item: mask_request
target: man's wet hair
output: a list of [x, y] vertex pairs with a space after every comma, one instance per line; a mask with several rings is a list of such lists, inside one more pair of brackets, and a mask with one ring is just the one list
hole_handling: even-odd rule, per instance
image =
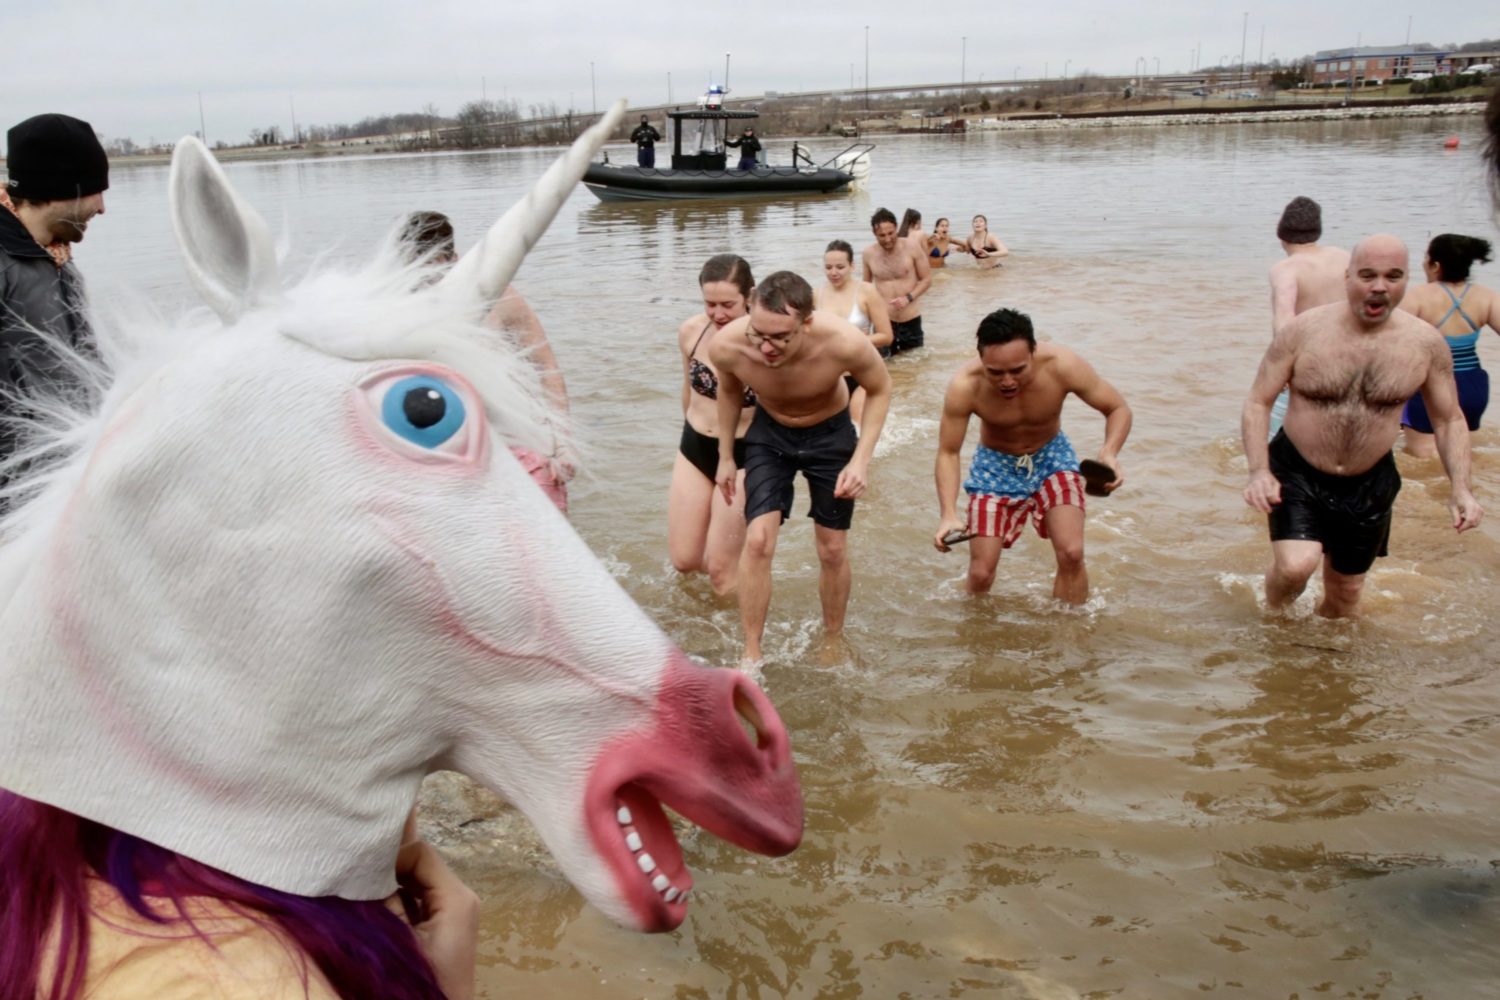
[[400, 245], [410, 261], [434, 261], [456, 257], [455, 237], [451, 221], [443, 213], [432, 211], [416, 211], [409, 215], [403, 225], [399, 238]]
[[1028, 316], [1016, 310], [1008, 308], [1001, 308], [990, 313], [981, 320], [977, 332], [977, 347], [980, 354], [989, 346], [1001, 345], [1019, 339], [1026, 341], [1029, 351], [1034, 351], [1036, 343], [1032, 322]]
[[893, 212], [883, 207], [876, 210], [871, 217], [870, 223], [872, 230], [883, 223], [897, 224], [897, 220]]
[[794, 272], [784, 270], [773, 273], [756, 286], [753, 301], [767, 311], [779, 313], [794, 313], [801, 322], [807, 320], [813, 310], [813, 292], [811, 286], [802, 278]]
[[904, 212], [898, 228], [898, 236], [903, 237], [907, 236], [912, 225], [920, 225], [922, 218], [920, 212], [911, 208], [907, 208]]
[[1483, 239], [1459, 234], [1445, 233], [1434, 237], [1429, 244], [1426, 258], [1439, 266], [1441, 280], [1447, 282], [1467, 281], [1473, 263], [1488, 263], [1491, 259], [1491, 244]]
[[853, 247], [847, 242], [840, 239], [835, 239], [828, 244], [824, 253], [837, 251], [844, 253], [852, 266], [853, 261]]
[[742, 296], [748, 300], [754, 290], [755, 285], [750, 266], [742, 257], [731, 253], [714, 255], [705, 263], [699, 273], [698, 282], [701, 287], [711, 282], [729, 282], [735, 285]]

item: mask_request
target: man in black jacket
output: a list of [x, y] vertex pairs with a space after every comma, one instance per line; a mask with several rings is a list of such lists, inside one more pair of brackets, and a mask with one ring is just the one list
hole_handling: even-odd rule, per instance
[[654, 143], [662, 138], [661, 134], [648, 122], [648, 116], [643, 114], [640, 119], [640, 123], [630, 134], [630, 140], [638, 146], [638, 166], [645, 167], [654, 167]]
[[725, 144], [730, 147], [739, 147], [741, 157], [737, 167], [740, 170], [753, 170], [757, 163], [757, 155], [762, 147], [756, 136], [753, 128], [747, 127], [741, 138], [728, 140]]
[[89, 124], [63, 114], [42, 114], [9, 129], [7, 147], [8, 184], [0, 195], [0, 463], [9, 458], [18, 444], [9, 418], [19, 416], [18, 396], [66, 382], [67, 374], [50, 339], [76, 351], [92, 351], [92, 339], [83, 312], [83, 284], [71, 260], [71, 245], [83, 239], [90, 219], [104, 212], [103, 192], [108, 186], [108, 158]]

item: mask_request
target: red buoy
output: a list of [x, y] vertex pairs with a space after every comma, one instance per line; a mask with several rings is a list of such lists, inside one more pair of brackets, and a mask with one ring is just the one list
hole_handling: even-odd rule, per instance
[[1459, 147], [1460, 143], [1459, 137], [1455, 136], [1449, 136], [1444, 143], [1444, 148], [1449, 149], [1456, 149]]

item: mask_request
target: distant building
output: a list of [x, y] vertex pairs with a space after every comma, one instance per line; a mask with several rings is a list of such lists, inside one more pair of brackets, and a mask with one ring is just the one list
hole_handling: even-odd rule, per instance
[[1500, 65], [1500, 48], [1484, 51], [1476, 51], [1456, 52], [1451, 54], [1446, 61], [1449, 72], [1460, 73], [1475, 65], [1488, 66]]
[[1436, 74], [1450, 72], [1448, 65], [1449, 52], [1422, 44], [1395, 46], [1369, 46], [1318, 51], [1314, 58], [1313, 83], [1325, 85], [1348, 85], [1352, 79], [1356, 87], [1366, 81], [1378, 81], [1408, 77], [1414, 73]]

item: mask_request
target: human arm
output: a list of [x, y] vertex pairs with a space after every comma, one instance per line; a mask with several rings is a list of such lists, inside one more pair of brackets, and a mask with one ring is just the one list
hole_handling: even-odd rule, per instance
[[1270, 274], [1272, 321], [1273, 333], [1295, 317], [1298, 290], [1296, 276], [1288, 261], [1283, 260], [1272, 266]]
[[942, 539], [955, 529], [963, 529], [966, 525], [956, 512], [956, 500], [960, 485], [960, 453], [967, 430], [971, 407], [962, 372], [950, 382], [944, 397], [934, 475], [940, 510], [940, 522], [933, 539], [936, 548], [943, 553], [952, 550]]
[[868, 253], [862, 253], [861, 257], [862, 265], [862, 280], [866, 282], [873, 283], [874, 279], [873, 272], [868, 257]]
[[1104, 416], [1106, 421], [1104, 441], [1096, 457], [1115, 472], [1115, 478], [1104, 486], [1105, 491], [1112, 492], [1123, 484], [1124, 478], [1118, 459], [1118, 454], [1127, 438], [1133, 422], [1133, 413], [1121, 394], [1084, 359], [1070, 352], [1065, 361], [1064, 374], [1068, 388], [1083, 401]]
[[891, 395], [891, 381], [884, 362], [868, 338], [850, 325], [848, 343], [853, 349], [849, 351], [845, 367], [866, 392], [866, 399], [860, 423], [858, 443], [849, 462], [839, 474], [834, 491], [836, 497], [856, 499], [866, 491], [868, 484], [868, 467], [888, 411]]
[[1430, 363], [1421, 393], [1427, 408], [1438, 453], [1451, 484], [1449, 506], [1455, 530], [1461, 532], [1477, 526], [1482, 518], [1482, 508], [1470, 490], [1471, 450], [1467, 421], [1459, 405], [1451, 355], [1445, 341], [1434, 332], [1429, 345]]
[[904, 244], [907, 249], [909, 258], [912, 262], [917, 282], [909, 292], [889, 300], [890, 309], [894, 312], [899, 312], [909, 307], [932, 286], [932, 271], [925, 255], [908, 241]]
[[864, 309], [869, 317], [871, 326], [870, 341], [877, 349], [887, 347], [893, 342], [893, 332], [887, 305], [872, 284], [861, 284], [859, 292]]
[[1243, 495], [1247, 504], [1258, 511], [1269, 513], [1272, 507], [1281, 502], [1280, 484], [1270, 472], [1268, 441], [1271, 409], [1277, 396], [1290, 380], [1300, 335], [1300, 324], [1294, 321], [1277, 330], [1260, 364], [1242, 412], [1242, 442], [1248, 465], [1248, 483]]
[[488, 325], [504, 328], [513, 332], [521, 349], [539, 370], [542, 384], [553, 407], [565, 415], [569, 409], [566, 385], [555, 356], [538, 317], [527, 301], [510, 285], [492, 309], [487, 320]]
[[1010, 255], [1008, 249], [993, 233], [990, 233], [986, 245], [987, 256], [1002, 257]]
[[[538, 316], [521, 294], [508, 285], [486, 318], [486, 325], [511, 332], [522, 352], [537, 368], [541, 384], [552, 408], [565, 420], [570, 412], [565, 380]], [[561, 482], [572, 480], [576, 470], [576, 458], [569, 453], [566, 445], [559, 445], [550, 459], [554, 478]]]
[[[735, 350], [725, 342], [724, 330], [720, 330], [709, 340], [708, 353], [718, 374], [719, 383], [716, 404], [718, 426], [719, 460], [715, 481], [727, 504], [733, 504], [737, 469], [734, 457], [735, 437], [739, 424], [745, 386], [733, 369], [737, 359]], [[739, 331], [746, 323], [737, 320], [731, 327]]]

